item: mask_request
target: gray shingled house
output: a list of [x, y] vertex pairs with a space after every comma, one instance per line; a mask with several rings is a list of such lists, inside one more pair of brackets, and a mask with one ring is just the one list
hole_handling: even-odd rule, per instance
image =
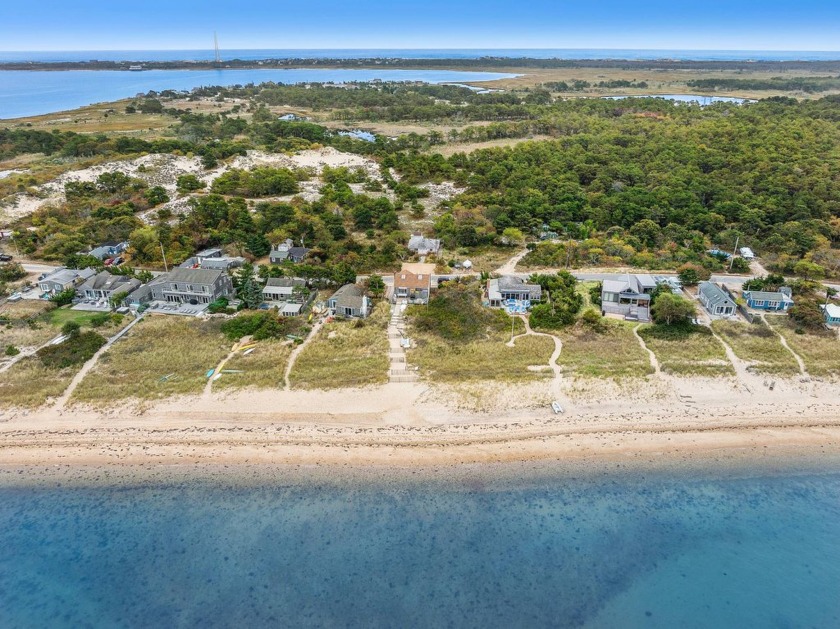
[[208, 304], [220, 298], [232, 296], [234, 292], [231, 280], [225, 272], [218, 270], [176, 268], [160, 277], [150, 284], [152, 300], [178, 303], [201, 304]]
[[138, 279], [126, 276], [112, 274], [107, 271], [103, 271], [88, 279], [77, 288], [77, 293], [82, 299], [94, 301], [103, 300], [109, 300], [115, 295], [122, 293], [129, 294], [141, 286], [141, 282]]
[[656, 282], [653, 277], [647, 274], [628, 274], [619, 280], [604, 280], [602, 284], [601, 301], [601, 307], [604, 314], [618, 314], [629, 320], [650, 321], [650, 295], [656, 287]]
[[347, 284], [336, 291], [328, 300], [328, 307], [332, 310], [335, 315], [347, 317], [364, 318], [368, 316], [371, 308], [371, 304], [362, 287], [356, 284]]
[[536, 284], [530, 284], [520, 278], [513, 276], [505, 276], [495, 279], [489, 279], [487, 283], [487, 293], [490, 307], [504, 307], [507, 300], [513, 300], [521, 302], [530, 302], [532, 303], [541, 301], [542, 291], [541, 287]]
[[46, 293], [51, 296], [72, 288], [74, 289], [87, 280], [96, 275], [96, 271], [90, 268], [78, 270], [61, 267], [39, 280], [38, 285], [42, 293]]
[[718, 317], [726, 317], [734, 315], [737, 307], [732, 298], [718, 286], [711, 282], [701, 282], [698, 287], [698, 298], [708, 312], [712, 315]]

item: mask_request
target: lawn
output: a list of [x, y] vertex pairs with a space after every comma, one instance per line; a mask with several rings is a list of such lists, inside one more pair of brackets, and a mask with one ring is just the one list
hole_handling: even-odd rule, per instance
[[724, 346], [713, 336], [710, 329], [702, 326], [693, 326], [685, 328], [673, 326], [644, 325], [638, 332], [644, 340], [646, 345], [656, 356], [663, 372], [676, 375], [725, 376], [734, 375], [734, 369], [726, 355]]
[[229, 352], [232, 345], [220, 332], [219, 320], [203, 321], [191, 318], [153, 316], [139, 323], [102, 355], [96, 366], [74, 392], [73, 401], [102, 405], [130, 398], [141, 399], [158, 399], [174, 395], [200, 393], [206, 384], [206, 372], [214, 368]]
[[101, 313], [97, 312], [78, 310], [73, 310], [68, 306], [54, 309], [44, 315], [46, 321], [50, 324], [59, 328], [69, 321], [73, 321], [84, 327], [91, 327], [91, 320]]
[[776, 333], [766, 325], [752, 325], [720, 320], [712, 322], [712, 328], [733, 350], [736, 355], [741, 359], [751, 363], [751, 369], [757, 373], [773, 375], [790, 376], [799, 374], [799, 367], [791, 353], [783, 347]]
[[[408, 364], [419, 367], [422, 378], [438, 382], [494, 381], [513, 382], [550, 378], [554, 373], [547, 366], [555, 347], [553, 339], [545, 336], [524, 336], [516, 339], [514, 347], [509, 347], [510, 334], [509, 330], [490, 332], [485, 338], [463, 342], [454, 342], [443, 339], [433, 333], [413, 330], [410, 335], [417, 345], [407, 353]], [[524, 324], [516, 318], [514, 333], [519, 334], [524, 333]], [[541, 366], [540, 371], [528, 368]]]
[[23, 359], [5, 372], [0, 373], [0, 407], [38, 407], [43, 405], [51, 398], [58, 398], [65, 390], [78, 370], [78, 366], [57, 370], [44, 367], [39, 358], [32, 356]]
[[652, 373], [649, 356], [641, 347], [632, 332], [633, 324], [607, 319], [603, 319], [603, 330], [593, 330], [581, 324], [557, 332], [564, 344], [558, 362], [564, 374], [577, 377], [618, 378], [644, 377]]
[[[240, 352], [224, 365], [222, 376], [213, 382], [213, 390], [233, 390], [252, 387], [257, 388], [283, 388], [285, 369], [294, 345], [284, 340], [268, 340], [258, 342], [255, 348], [247, 356]], [[225, 370], [241, 371], [243, 373], [224, 373]]]
[[791, 349], [802, 359], [809, 374], [815, 376], [840, 376], [840, 345], [835, 334], [828, 332], [820, 333], [810, 332], [798, 335], [790, 324], [788, 317], [779, 315], [769, 315], [765, 317], [774, 330], [778, 331], [786, 340]]
[[291, 388], [314, 389], [346, 388], [387, 383], [389, 368], [387, 326], [390, 315], [389, 305], [382, 301], [367, 320], [336, 321], [324, 325], [317, 335], [304, 349], [298, 357], [290, 374]]

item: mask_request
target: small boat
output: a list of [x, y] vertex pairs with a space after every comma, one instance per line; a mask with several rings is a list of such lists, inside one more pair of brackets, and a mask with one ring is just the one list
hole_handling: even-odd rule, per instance
[[555, 414], [562, 414], [564, 411], [561, 405], [556, 401], [552, 401], [551, 406]]
[[206, 376], [208, 378], [212, 377], [215, 372], [215, 369], [211, 369], [207, 371]]
[[253, 347], [248, 349], [243, 352], [243, 356], [246, 356], [253, 352], [255, 348], [254, 349]]

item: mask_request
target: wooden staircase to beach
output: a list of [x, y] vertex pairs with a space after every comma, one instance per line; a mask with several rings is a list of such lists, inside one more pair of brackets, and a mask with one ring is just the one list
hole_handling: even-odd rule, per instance
[[391, 307], [391, 317], [388, 328], [389, 350], [389, 383], [409, 383], [418, 381], [419, 377], [416, 370], [410, 368], [402, 342], [406, 337], [405, 332], [405, 324], [401, 305], [397, 304]]

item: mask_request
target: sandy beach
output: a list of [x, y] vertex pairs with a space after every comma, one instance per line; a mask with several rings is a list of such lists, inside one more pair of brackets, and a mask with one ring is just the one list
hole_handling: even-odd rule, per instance
[[819, 455], [840, 453], [840, 396], [834, 383], [782, 381], [772, 390], [745, 391], [733, 381], [694, 378], [668, 383], [641, 381], [625, 387], [601, 382], [564, 385], [565, 414], [556, 415], [547, 407], [545, 385], [500, 388], [485, 382], [469, 391], [418, 384], [393, 384], [372, 388], [326, 391], [248, 391], [226, 395], [213, 394], [103, 410], [72, 407], [68, 410], [8, 411], [0, 413], [0, 466], [257, 464], [403, 467], [407, 468], [507, 462], [616, 460], [620, 461], [691, 460], [772, 459], [783, 454]]

